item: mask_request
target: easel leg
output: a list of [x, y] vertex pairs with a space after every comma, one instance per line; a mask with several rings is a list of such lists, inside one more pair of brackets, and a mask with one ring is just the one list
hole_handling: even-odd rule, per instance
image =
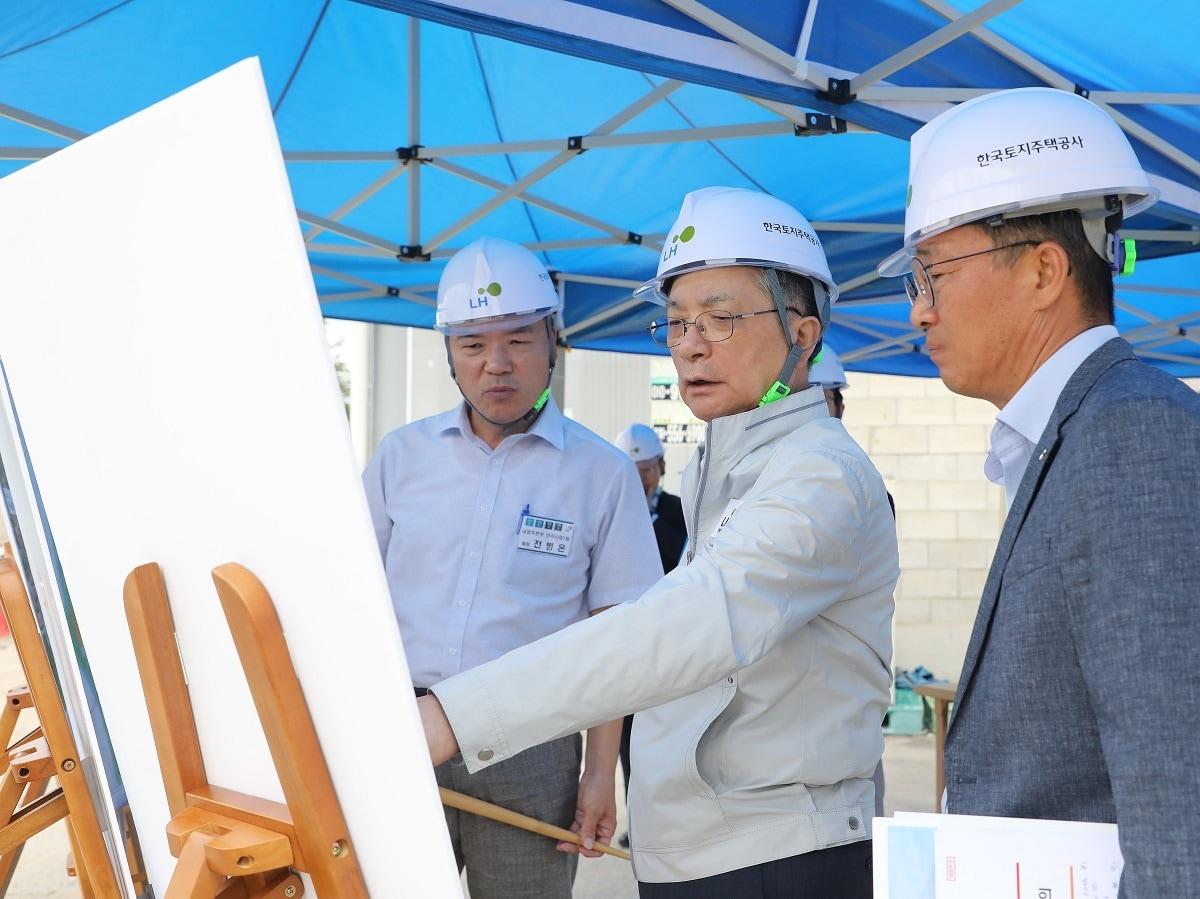
[[[95, 894], [90, 881], [86, 867], [76, 861], [75, 871], [82, 899], [95, 899]], [[77, 860], [80, 858], [76, 837], [69, 817], [65, 823], [73, 857]]]
[[[20, 844], [0, 857], [0, 898], [6, 895], [16, 866], [23, 850], [25, 844]], [[29, 782], [25, 790], [23, 805], [28, 806], [43, 795], [49, 783], [48, 779]]]
[[22, 704], [19, 691], [23, 691], [23, 695], [28, 701], [29, 695], [28, 688], [22, 687], [9, 691], [9, 699], [6, 703], [3, 712], [0, 716], [0, 746], [7, 747], [10, 743], [21, 709], [28, 703]]
[[163, 899], [211, 899], [218, 894], [225, 880], [224, 876], [214, 873], [208, 865], [204, 848], [214, 835], [196, 831], [189, 835], [179, 856], [177, 864]]
[[11, 770], [5, 772], [0, 783], [0, 821], [7, 823], [12, 820], [21, 795], [25, 788], [25, 784], [18, 781]]

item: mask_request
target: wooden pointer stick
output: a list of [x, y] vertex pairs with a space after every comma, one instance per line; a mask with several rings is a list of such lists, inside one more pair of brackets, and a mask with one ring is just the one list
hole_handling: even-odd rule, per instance
[[[444, 788], [439, 788], [442, 803], [446, 806], [474, 814], [551, 838], [581, 845], [580, 835], [570, 831], [490, 803]], [[594, 841], [593, 849], [630, 862], [630, 854], [598, 841]]]

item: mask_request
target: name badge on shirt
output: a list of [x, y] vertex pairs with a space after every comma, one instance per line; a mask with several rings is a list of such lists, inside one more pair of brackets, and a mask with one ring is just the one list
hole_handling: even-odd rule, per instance
[[742, 504], [743, 500], [739, 499], [731, 499], [728, 503], [718, 523], [710, 535], [710, 537], [714, 537], [728, 524], [737, 508]]
[[542, 517], [527, 514], [523, 517], [521, 526], [517, 539], [517, 549], [566, 557], [569, 553], [573, 537], [574, 523]]

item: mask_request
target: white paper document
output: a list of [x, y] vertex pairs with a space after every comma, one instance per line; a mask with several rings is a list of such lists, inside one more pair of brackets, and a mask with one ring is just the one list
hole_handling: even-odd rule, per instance
[[878, 899], [1117, 899], [1122, 863], [1115, 824], [1090, 823], [956, 815], [898, 813], [896, 817], [874, 819], [874, 896]]

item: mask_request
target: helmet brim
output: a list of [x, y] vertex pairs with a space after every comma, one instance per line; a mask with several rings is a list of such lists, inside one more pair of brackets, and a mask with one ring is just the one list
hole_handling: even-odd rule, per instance
[[448, 337], [492, 333], [503, 331], [512, 331], [531, 325], [552, 315], [557, 310], [553, 307], [528, 312], [446, 323], [438, 323], [435, 327], [439, 332]]
[[1029, 201], [1021, 201], [972, 212], [930, 225], [906, 239], [904, 247], [887, 257], [876, 266], [881, 277], [897, 277], [909, 273], [918, 243], [966, 224], [985, 221], [1000, 216], [1010, 219], [1072, 209], [1091, 214], [1103, 209], [1103, 197], [1108, 194], [1116, 194], [1122, 197], [1125, 219], [1153, 205], [1159, 198], [1160, 192], [1156, 187], [1144, 186], [1115, 188], [1100, 194], [1092, 191], [1056, 196], [1044, 197]]
[[817, 282], [825, 288], [830, 307], [838, 299], [838, 288], [836, 284], [829, 283], [824, 276], [811, 271], [767, 260], [747, 258], [729, 258], [701, 260], [672, 269], [643, 284], [633, 292], [633, 297], [661, 306], [667, 305], [668, 297], [662, 290], [662, 285], [667, 281], [682, 275], [705, 269], [740, 266], [744, 267], [767, 268], [790, 272]]

